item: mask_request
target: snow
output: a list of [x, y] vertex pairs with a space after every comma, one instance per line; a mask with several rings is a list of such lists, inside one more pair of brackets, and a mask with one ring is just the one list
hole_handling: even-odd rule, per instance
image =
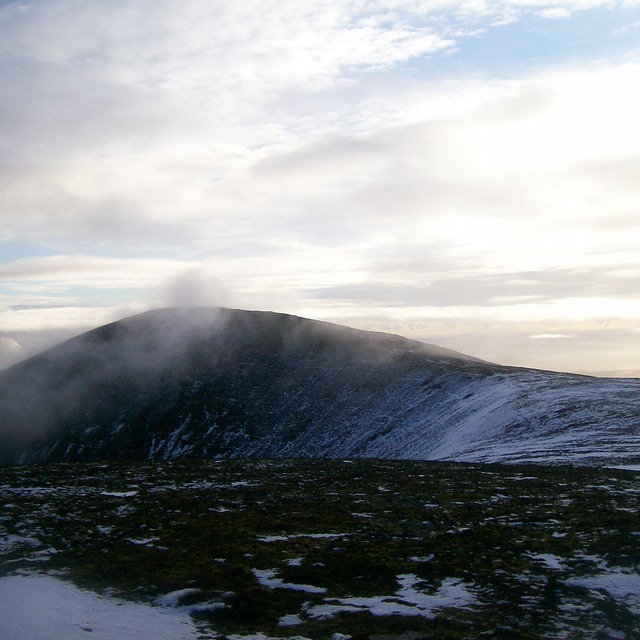
[[305, 560], [301, 557], [295, 557], [297, 558], [292, 558], [286, 561], [287, 566], [297, 567], [302, 566], [303, 560]]
[[15, 640], [120, 640], [194, 640], [200, 636], [188, 613], [179, 610], [154, 607], [101, 596], [78, 588], [68, 583], [48, 575], [15, 575], [0, 579], [0, 638]]
[[281, 578], [277, 578], [277, 571], [272, 569], [261, 570], [253, 569], [252, 570], [260, 585], [273, 589], [279, 588], [318, 594], [326, 593], [326, 589], [322, 587], [318, 587], [311, 585], [292, 583], [284, 583]]
[[408, 558], [409, 561], [417, 563], [422, 563], [429, 562], [434, 559], [435, 555], [433, 554], [429, 554], [425, 556], [413, 556]]
[[281, 617], [278, 623], [278, 626], [296, 626], [302, 624], [302, 621], [299, 614], [288, 614]]
[[133, 490], [129, 491], [105, 491], [101, 492], [101, 495], [113, 497], [132, 497], [138, 494], [138, 490]]
[[247, 635], [242, 635], [234, 634], [224, 636], [228, 640], [309, 640], [311, 639], [301, 636], [293, 636], [289, 638], [285, 639], [271, 637], [266, 635], [262, 633], [255, 633]]
[[589, 577], [568, 579], [564, 583], [568, 585], [587, 588], [591, 590], [602, 591], [608, 592], [612, 597], [623, 599], [635, 615], [640, 615], [640, 575], [631, 573], [624, 573], [621, 571], [612, 570], [604, 573]]
[[421, 581], [415, 574], [404, 574], [397, 577], [401, 586], [394, 595], [370, 597], [354, 597], [335, 599], [335, 604], [329, 603], [310, 607], [306, 613], [310, 618], [324, 619], [332, 617], [338, 613], [349, 612], [369, 611], [372, 615], [381, 616], [399, 615], [408, 616], [420, 616], [428, 618], [434, 617], [434, 612], [441, 608], [452, 607], [463, 608], [477, 603], [476, 598], [468, 589], [469, 585], [458, 579], [448, 578], [444, 580], [435, 594], [427, 594], [417, 588]]
[[[139, 417], [161, 397], [177, 418], [174, 430], [162, 434], [155, 426], [150, 432], [146, 451], [150, 459], [221, 456], [235, 458], [309, 457], [336, 458], [353, 465], [352, 458], [443, 459], [472, 462], [573, 463], [592, 465], [640, 465], [639, 407], [638, 403], [639, 379], [607, 379], [498, 366], [399, 338], [346, 331], [339, 340], [334, 327], [326, 335], [327, 349], [316, 349], [318, 326], [303, 322], [295, 350], [259, 339], [270, 324], [254, 318], [238, 331], [215, 334], [242, 349], [242, 371], [235, 366], [235, 358], [223, 358], [214, 374], [229, 390], [227, 401], [238, 417], [237, 424], [225, 426], [216, 423], [217, 408], [199, 394], [208, 379], [185, 365], [183, 385], [190, 385], [193, 393], [168, 395], [162, 386], [148, 395], [135, 387], [131, 407], [100, 426], [101, 434], [148, 429]], [[78, 418], [85, 428], [83, 437], [75, 445], [87, 459], [106, 457], [117, 459], [127, 453], [126, 437], [117, 444], [111, 437], [94, 443], [93, 425]], [[67, 435], [25, 457], [59, 457], [67, 445]], [[274, 397], [270, 389], [297, 389]], [[326, 388], [332, 389], [332, 402], [326, 403]], [[196, 406], [193, 399], [202, 397], [204, 404]], [[215, 453], [210, 449], [213, 435], [216, 441]], [[292, 437], [291, 425], [298, 425], [296, 435]], [[364, 339], [371, 348], [362, 349]]]
[[98, 532], [104, 535], [109, 535], [115, 530], [115, 526], [111, 525], [98, 525], [95, 527]]
[[186, 588], [184, 589], [176, 590], [159, 597], [156, 601], [159, 605], [167, 607], [178, 607], [181, 601], [188, 597], [201, 594], [203, 590], [196, 588]]
[[8, 535], [1, 539], [0, 540], [0, 553], [10, 551], [20, 546], [26, 546], [35, 547], [40, 546], [41, 542], [37, 538], [17, 535]]
[[186, 613], [203, 612], [208, 612], [223, 609], [227, 606], [222, 601], [215, 600], [204, 602], [195, 602], [191, 604], [182, 604], [191, 597], [196, 597], [202, 594], [202, 590], [197, 588], [185, 588], [179, 590], [173, 591], [157, 598], [156, 602], [159, 606], [176, 608]]
[[148, 537], [150, 538], [139, 539], [129, 538], [125, 538], [125, 540], [132, 544], [140, 546], [153, 546], [153, 542], [159, 541], [161, 539], [157, 537]]
[[564, 560], [560, 557], [553, 554], [547, 553], [543, 553], [541, 554], [530, 554], [530, 557], [535, 560], [539, 560], [545, 564], [547, 568], [557, 570], [562, 570], [565, 568], [563, 564]]
[[267, 542], [265, 543], [284, 541], [291, 539], [298, 538], [323, 539], [338, 539], [350, 536], [352, 534], [346, 533], [316, 533], [304, 534], [281, 535], [274, 535], [258, 536], [257, 539], [260, 542]]

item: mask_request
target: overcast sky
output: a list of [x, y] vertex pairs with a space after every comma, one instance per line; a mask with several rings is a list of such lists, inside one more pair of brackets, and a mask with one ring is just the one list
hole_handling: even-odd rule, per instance
[[0, 367], [62, 338], [148, 308], [179, 304], [210, 304], [279, 311], [417, 338], [500, 363], [573, 371], [640, 370], [640, 0], [426, 0], [179, 0], [0, 0]]

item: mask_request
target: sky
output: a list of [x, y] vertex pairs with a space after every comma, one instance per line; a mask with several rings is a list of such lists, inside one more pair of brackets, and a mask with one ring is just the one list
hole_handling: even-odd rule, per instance
[[360, 328], [396, 333], [502, 364], [567, 371], [640, 374], [640, 0], [410, 0], [179, 0], [0, 0], [0, 367], [7, 366], [74, 334], [151, 308], [184, 304], [214, 305], [285, 312]]

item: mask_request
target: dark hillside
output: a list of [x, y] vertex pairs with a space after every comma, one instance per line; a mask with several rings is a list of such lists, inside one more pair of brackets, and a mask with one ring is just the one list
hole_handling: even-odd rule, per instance
[[236, 457], [362, 457], [525, 461], [640, 462], [640, 430], [639, 381], [605, 380], [496, 366], [440, 348], [386, 334], [367, 332], [282, 314], [221, 309], [189, 308], [152, 311], [88, 332], [0, 374], [0, 416], [2, 461], [22, 461]]

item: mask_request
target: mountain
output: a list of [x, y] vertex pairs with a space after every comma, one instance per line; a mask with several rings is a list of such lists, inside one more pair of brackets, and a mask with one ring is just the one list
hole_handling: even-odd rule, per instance
[[223, 457], [365, 457], [411, 459], [447, 459], [464, 461], [602, 464], [640, 464], [640, 380], [604, 379], [495, 365], [445, 349], [387, 334], [368, 332], [282, 314], [213, 308], [181, 308], [151, 311], [95, 329], [0, 373], [0, 462], [16, 462]]

